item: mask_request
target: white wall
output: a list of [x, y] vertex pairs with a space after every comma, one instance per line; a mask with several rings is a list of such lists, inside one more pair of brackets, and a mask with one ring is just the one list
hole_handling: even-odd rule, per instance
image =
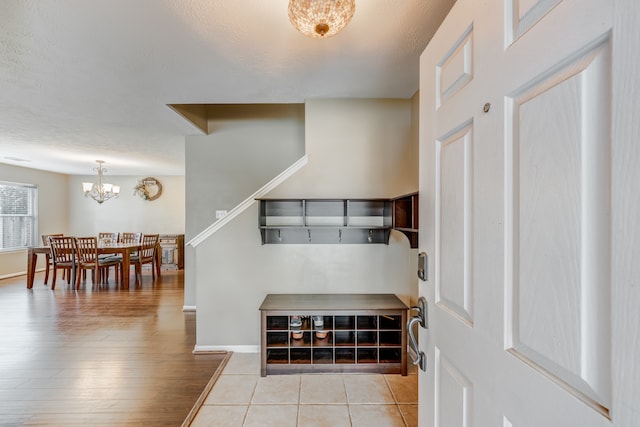
[[134, 188], [142, 176], [112, 176], [106, 175], [104, 181], [121, 186], [120, 196], [116, 199], [112, 199], [100, 204], [90, 198], [85, 198], [82, 191], [82, 181], [94, 182], [96, 178], [95, 174], [87, 176], [69, 176], [67, 189], [69, 196], [69, 234], [91, 236], [96, 235], [100, 232], [133, 232], [169, 234], [183, 234], [185, 229], [185, 180], [183, 176], [153, 176], [161, 182], [163, 188], [162, 195], [154, 201], [147, 201], [133, 194]]
[[[195, 249], [195, 273], [197, 296], [197, 349], [230, 348], [241, 345], [251, 349], [259, 345], [259, 306], [267, 293], [395, 293], [408, 303], [417, 295], [417, 281], [415, 273], [416, 249], [410, 249], [406, 236], [392, 231], [390, 245], [261, 245], [256, 204]], [[412, 121], [412, 100], [318, 100], [307, 102], [305, 114], [306, 153], [309, 157], [308, 165], [271, 193], [267, 197], [390, 197], [416, 191], [418, 183], [418, 168], [414, 145], [417, 141]]]
[[[183, 176], [156, 176], [163, 185], [163, 193], [157, 200], [150, 202], [133, 195], [133, 189], [141, 177], [125, 176], [106, 176], [105, 182], [121, 185], [121, 194], [118, 199], [109, 200], [101, 205], [93, 200], [84, 197], [81, 182], [86, 181], [95, 181], [96, 176], [74, 176], [0, 164], [0, 180], [38, 185], [39, 203], [39, 235], [56, 233], [91, 236], [103, 231], [139, 231], [144, 233], [183, 234], [185, 229], [185, 180]], [[26, 273], [26, 249], [16, 251], [0, 252], [0, 278], [12, 276]], [[44, 267], [43, 257], [39, 258], [37, 269]]]
[[[34, 184], [38, 186], [39, 203], [38, 208], [38, 234], [68, 233], [68, 219], [69, 205], [67, 195], [67, 175], [14, 166], [0, 163], [0, 181], [4, 181], [27, 184]], [[12, 276], [26, 273], [26, 250], [0, 252], [0, 278]], [[44, 268], [44, 261], [39, 259], [38, 268]]]

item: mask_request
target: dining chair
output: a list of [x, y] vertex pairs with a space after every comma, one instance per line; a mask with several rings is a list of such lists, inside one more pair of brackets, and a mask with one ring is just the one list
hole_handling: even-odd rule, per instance
[[[120, 235], [120, 243], [135, 243], [137, 244], [141, 242], [142, 237], [142, 233], [140, 232], [121, 232]], [[131, 257], [139, 255], [137, 251], [130, 253]]]
[[142, 281], [142, 264], [151, 264], [152, 277], [155, 281], [155, 272], [156, 252], [159, 238], [159, 234], [144, 234], [142, 237], [141, 249], [139, 253], [131, 256], [131, 264], [135, 266], [135, 270], [136, 284]]
[[118, 232], [99, 232], [98, 235], [98, 241], [101, 241], [110, 240], [111, 243], [116, 243], [120, 241], [120, 233]]
[[[121, 263], [121, 260], [114, 258], [98, 257], [98, 241], [96, 237], [76, 237], [73, 239], [78, 263], [78, 268], [84, 271], [91, 270], [92, 283], [95, 285], [100, 283], [102, 272], [112, 266], [116, 266]], [[80, 285], [80, 274], [77, 274], [76, 283], [76, 288], [79, 289]], [[116, 283], [118, 280], [118, 276], [116, 273]]]
[[[120, 232], [98, 232], [98, 244], [114, 244], [120, 242]], [[108, 267], [103, 268], [103, 274], [101, 274], [102, 281], [106, 283], [109, 279], [109, 272], [111, 266], [106, 266]], [[99, 258], [111, 259], [118, 258], [113, 255], [109, 254], [99, 254]], [[119, 271], [119, 267], [117, 263], [113, 265], [116, 276]]]
[[73, 274], [72, 274], [76, 264], [75, 258], [73, 238], [71, 237], [57, 236], [59, 237], [49, 237], [52, 257], [53, 276], [52, 279], [51, 290], [55, 289], [57, 273], [58, 268], [67, 273], [67, 283], [70, 284], [72, 279]]
[[[46, 285], [48, 281], [49, 273], [50, 269], [52, 265], [52, 257], [51, 252], [50, 252], [46, 254], [46, 262], [45, 273], [44, 284]], [[42, 235], [42, 238], [43, 246], [48, 246], [50, 247], [49, 237], [60, 237], [64, 235], [61, 233], [59, 234], [46, 234]]]
[[134, 232], [124, 232], [120, 233], [120, 242], [123, 243], [141, 243], [142, 233], [138, 232], [132, 233]]

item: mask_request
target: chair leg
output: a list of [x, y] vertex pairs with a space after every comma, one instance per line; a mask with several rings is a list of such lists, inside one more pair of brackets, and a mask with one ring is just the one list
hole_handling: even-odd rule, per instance
[[48, 253], [46, 256], [46, 262], [45, 273], [44, 284], [46, 285], [48, 280], [51, 263], [50, 255]]
[[57, 268], [54, 267], [53, 270], [52, 284], [51, 289], [54, 290], [55, 288], [56, 282]]
[[[81, 272], [77, 271], [76, 272], [76, 289], [80, 289], [81, 276]], [[71, 274], [68, 275], [71, 276]]]
[[142, 280], [141, 271], [141, 263], [140, 265], [139, 263], [135, 265], [135, 284], [138, 285], [140, 279], [140, 284]]

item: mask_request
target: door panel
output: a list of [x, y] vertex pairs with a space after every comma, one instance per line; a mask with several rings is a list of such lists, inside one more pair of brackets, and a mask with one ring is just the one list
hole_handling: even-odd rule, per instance
[[452, 45], [447, 53], [442, 58], [439, 62], [436, 71], [437, 98], [436, 101], [437, 107], [441, 106], [451, 97], [463, 88], [473, 77], [473, 29], [471, 25], [463, 33], [457, 41]]
[[473, 394], [473, 388], [469, 381], [446, 357], [442, 356], [437, 346], [435, 352], [435, 377], [436, 397], [435, 408], [436, 406], [435, 423], [436, 427], [461, 426], [470, 426], [473, 415], [472, 400]]
[[506, 32], [505, 37], [506, 45], [511, 44], [532, 27], [546, 14], [562, 0], [506, 0], [505, 4], [507, 9], [505, 15]]
[[[619, 333], [613, 326], [618, 314], [612, 280], [617, 252], [612, 244], [616, 192], [612, 116], [612, 65], [615, 49], [612, 28], [612, 3], [593, 0], [458, 0], [421, 57], [420, 116], [420, 249], [431, 254], [431, 280], [420, 284], [419, 291], [431, 303], [429, 331], [421, 331], [420, 343], [428, 358], [427, 374], [420, 374], [420, 426], [610, 426], [616, 415], [617, 380], [611, 375], [617, 362], [611, 342]], [[632, 372], [634, 364], [627, 361], [622, 364]]]
[[[610, 204], [606, 197], [610, 192], [610, 126], [609, 43], [607, 38], [588, 47], [507, 98], [506, 169], [506, 185], [511, 191], [506, 194], [507, 218], [507, 270], [506, 293], [511, 296], [506, 302], [507, 349], [556, 380], [581, 399], [608, 414], [610, 402], [610, 303], [611, 299], [609, 282], [611, 253], [609, 244]], [[599, 104], [598, 114], [593, 114], [590, 104]]]
[[472, 123], [466, 123], [436, 141], [436, 172], [437, 176], [436, 205], [437, 213], [436, 244], [439, 249], [436, 254], [440, 268], [436, 269], [436, 302], [469, 325], [473, 323], [472, 312], [473, 290], [471, 268], [471, 259], [473, 211], [472, 207], [473, 151], [472, 141], [473, 133]]

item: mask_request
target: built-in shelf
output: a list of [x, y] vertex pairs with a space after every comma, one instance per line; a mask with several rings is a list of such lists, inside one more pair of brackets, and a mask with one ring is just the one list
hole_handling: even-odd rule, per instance
[[392, 225], [392, 201], [388, 199], [259, 199], [259, 226], [263, 244], [293, 244], [310, 243], [319, 244], [326, 243], [343, 244], [364, 243], [381, 243], [388, 244], [389, 236]]
[[366, 372], [407, 374], [406, 339], [407, 306], [394, 294], [268, 294], [261, 306], [261, 375], [293, 373], [328, 372]]
[[414, 193], [392, 199], [259, 199], [259, 227], [263, 244], [356, 244], [381, 243], [388, 244], [391, 229], [398, 230], [407, 236], [412, 248], [418, 248], [418, 193]]

